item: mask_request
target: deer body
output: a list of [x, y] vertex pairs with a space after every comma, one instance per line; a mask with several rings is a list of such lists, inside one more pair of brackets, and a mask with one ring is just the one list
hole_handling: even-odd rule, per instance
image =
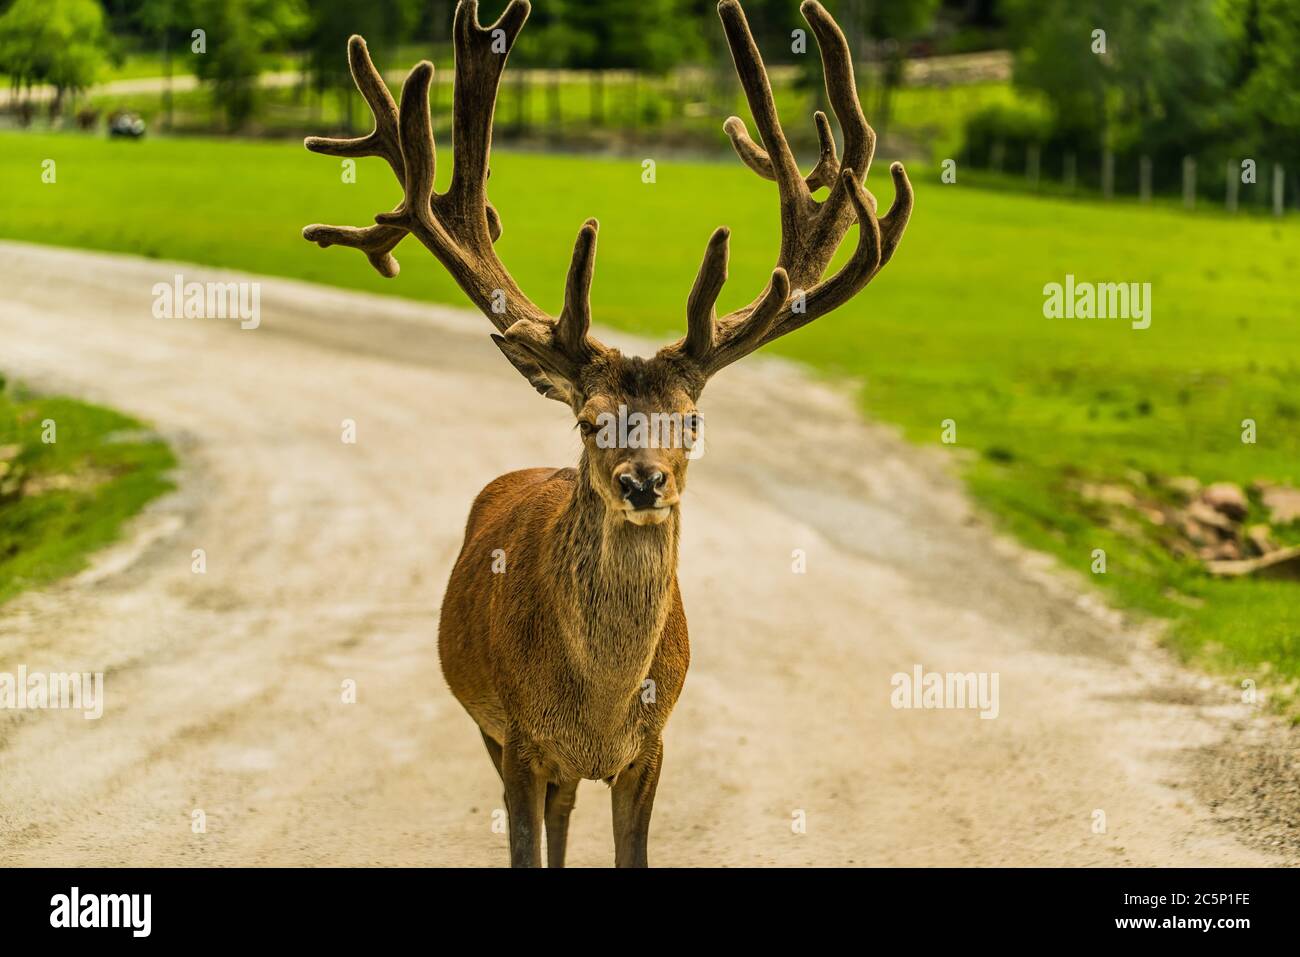
[[[375, 130], [360, 139], [307, 138], [307, 149], [335, 156], [384, 158], [403, 187], [402, 202], [366, 227], [311, 225], [302, 232], [312, 243], [359, 248], [384, 277], [398, 275], [393, 249], [409, 234], [432, 253], [497, 330], [491, 340], [539, 393], [569, 407], [584, 443], [577, 468], [514, 471], [491, 482], [476, 498], [443, 602], [438, 643], [443, 671], [453, 693], [476, 723], [504, 785], [513, 866], [540, 865], [544, 827], [548, 865], [563, 865], [569, 816], [580, 779], [604, 780], [611, 785], [616, 865], [645, 867], [651, 811], [663, 756], [662, 731], [682, 688], [689, 662], [687, 626], [676, 577], [681, 495], [703, 424], [695, 405], [709, 377], [747, 354], [839, 307], [860, 291], [893, 256], [910, 216], [914, 196], [901, 164], [893, 163], [894, 203], [882, 218], [864, 184], [876, 140], [860, 109], [848, 45], [830, 15], [814, 0], [800, 6], [819, 43], [829, 101], [843, 133], [843, 161], [826, 114], [814, 114], [822, 152], [812, 172], [802, 176], [781, 128], [767, 74], [738, 0], [722, 0], [717, 9], [763, 146], [752, 141], [738, 116], [723, 125], [743, 163], [777, 186], [781, 212], [781, 247], [769, 283], [753, 302], [722, 317], [714, 309], [727, 273], [729, 230], [714, 231], [686, 305], [687, 334], [649, 358], [627, 357], [592, 337], [590, 298], [598, 224], [588, 219], [577, 235], [559, 316], [545, 313], [521, 291], [494, 250], [503, 222], [487, 198], [492, 116], [505, 60], [529, 13], [528, 0], [513, 0], [490, 28], [478, 25], [476, 0], [459, 0], [454, 26], [453, 172], [446, 192], [434, 191], [435, 155], [428, 101], [433, 65], [422, 61], [407, 75], [398, 108], [357, 35], [348, 44], [353, 77], [375, 116]], [[629, 413], [681, 425], [666, 441], [638, 432], [611, 439], [603, 423]], [[832, 276], [822, 275], [854, 222], [859, 232], [854, 251]]]
[[613, 778], [658, 739], [684, 680], [689, 658], [686, 622], [675, 575], [679, 523], [676, 517], [659, 525], [639, 527], [611, 515], [579, 469], [532, 469], [501, 476], [482, 490], [471, 511], [464, 544], [451, 576], [441, 614], [439, 648], [443, 671], [453, 693], [487, 736], [501, 746], [514, 739], [525, 749], [551, 784]]

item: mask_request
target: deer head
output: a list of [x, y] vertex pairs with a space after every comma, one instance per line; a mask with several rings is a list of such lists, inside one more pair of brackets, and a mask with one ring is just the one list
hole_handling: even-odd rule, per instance
[[[548, 315], [524, 295], [493, 250], [503, 224], [486, 196], [494, 105], [506, 58], [529, 13], [528, 0], [513, 0], [492, 27], [479, 26], [476, 0], [460, 0], [454, 21], [453, 175], [446, 193], [434, 192], [435, 153], [427, 98], [434, 66], [423, 60], [410, 71], [396, 106], [359, 36], [349, 39], [349, 57], [354, 80], [375, 116], [375, 130], [357, 139], [306, 138], [307, 149], [337, 157], [380, 156], [388, 162], [405, 193], [400, 204], [366, 228], [308, 225], [302, 235], [321, 246], [340, 245], [361, 249], [380, 274], [392, 278], [399, 270], [391, 251], [410, 233], [438, 259], [498, 331], [491, 339], [539, 393], [570, 406], [584, 439], [583, 469], [611, 511], [636, 524], [659, 524], [677, 503], [701, 423], [695, 405], [707, 381], [725, 366], [846, 303], [888, 262], [901, 239], [913, 206], [913, 193], [901, 163], [891, 167], [896, 197], [887, 215], [877, 219], [875, 200], [863, 185], [874, 153], [875, 134], [865, 120], [856, 90], [850, 53], [842, 32], [819, 2], [807, 0], [800, 7], [819, 44], [829, 102], [841, 128], [845, 155], [840, 159], [827, 115], [814, 113], [821, 154], [811, 173], [802, 176], [782, 130], [765, 68], [738, 0], [723, 0], [717, 9], [763, 146], [751, 140], [740, 117], [730, 117], [723, 126], [744, 164], [777, 185], [782, 236], [777, 262], [767, 286], [750, 304], [719, 318], [714, 307], [727, 275], [729, 229], [719, 227], [710, 238], [687, 304], [686, 336], [647, 359], [625, 356], [592, 337], [590, 300], [598, 225], [590, 218], [578, 232], [559, 316]], [[682, 441], [663, 443], [652, 426], [646, 443], [620, 427], [612, 444], [608, 425], [637, 415], [668, 423]], [[859, 226], [856, 248], [837, 273], [822, 277], [852, 223]], [[821, 186], [829, 189], [824, 201], [812, 196]]]

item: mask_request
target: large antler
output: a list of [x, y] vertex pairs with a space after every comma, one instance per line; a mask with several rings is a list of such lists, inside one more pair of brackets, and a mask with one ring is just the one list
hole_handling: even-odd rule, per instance
[[360, 36], [353, 35], [348, 42], [349, 63], [356, 84], [375, 116], [375, 129], [366, 136], [353, 139], [307, 138], [304, 145], [311, 151], [342, 157], [380, 156], [386, 160], [403, 187], [403, 199], [392, 211], [375, 216], [375, 225], [361, 228], [315, 224], [304, 228], [303, 237], [323, 247], [338, 245], [360, 249], [383, 276], [396, 277], [399, 267], [391, 252], [408, 233], [415, 236], [447, 269], [464, 292], [504, 336], [492, 337], [511, 360], [542, 394], [562, 398], [554, 377], [571, 375], [577, 364], [602, 347], [589, 337], [590, 311], [588, 302], [597, 227], [596, 220], [587, 220], [579, 234], [566, 291], [564, 311], [558, 319], [549, 316], [522, 292], [495, 252], [494, 243], [502, 233], [501, 219], [486, 197], [493, 116], [500, 78], [509, 53], [531, 10], [527, 0], [512, 0], [497, 22], [486, 28], [478, 25], [476, 0], [460, 0], [454, 18], [455, 77], [453, 112], [453, 173], [446, 193], [434, 192], [435, 152], [428, 97], [434, 65], [425, 60], [415, 65], [403, 84], [399, 106], [395, 105]]
[[[818, 41], [829, 102], [843, 132], [844, 158], [839, 159], [828, 119], [820, 110], [814, 114], [821, 147], [819, 160], [810, 174], [802, 176], [781, 127], [767, 73], [738, 0], [721, 0], [718, 9], [737, 72], [762, 141], [761, 147], [749, 137], [743, 120], [732, 115], [723, 126], [743, 162], [762, 177], [776, 181], [780, 204], [781, 240], [778, 263], [767, 289], [749, 305], [718, 319], [713, 310], [726, 276], [729, 231], [721, 227], [711, 238], [689, 300], [687, 337], [668, 349], [688, 355], [708, 375], [849, 301], [888, 262], [900, 241], [913, 207], [913, 192], [901, 163], [890, 166], [896, 195], [889, 213], [877, 220], [875, 200], [863, 185], [874, 154], [875, 135], [863, 115], [856, 89], [850, 52], [843, 34], [820, 2], [805, 0], [800, 9]], [[831, 278], [821, 278], [852, 222], [859, 223], [858, 245], [849, 259]], [[812, 193], [825, 185], [830, 192], [824, 201], [815, 200]]]

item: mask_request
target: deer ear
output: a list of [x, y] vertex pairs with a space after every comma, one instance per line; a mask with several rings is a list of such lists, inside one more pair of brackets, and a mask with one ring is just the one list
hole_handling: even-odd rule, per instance
[[573, 390], [571, 384], [559, 376], [545, 371], [540, 366], [523, 348], [500, 335], [492, 334], [491, 339], [510, 362], [542, 396], [573, 405]]

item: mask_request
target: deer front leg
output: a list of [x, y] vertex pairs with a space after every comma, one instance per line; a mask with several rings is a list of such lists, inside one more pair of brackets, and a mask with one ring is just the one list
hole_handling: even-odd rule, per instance
[[650, 820], [662, 759], [662, 739], [657, 737], [631, 764], [618, 775], [612, 789], [612, 806], [616, 859], [615, 867], [648, 867], [647, 845]]
[[543, 814], [547, 783], [539, 774], [521, 747], [522, 743], [514, 733], [508, 736], [502, 751], [501, 771], [504, 784], [509, 822], [509, 838], [512, 867], [540, 867]]
[[569, 818], [575, 803], [578, 780], [560, 784], [550, 784], [546, 785], [545, 818], [547, 857], [547, 867], [552, 868], [564, 868]]

